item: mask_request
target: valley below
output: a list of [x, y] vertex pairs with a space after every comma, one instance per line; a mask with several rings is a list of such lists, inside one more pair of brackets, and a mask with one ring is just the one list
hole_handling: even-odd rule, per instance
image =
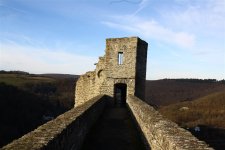
[[[30, 74], [25, 72], [15, 71], [7, 72], [1, 70], [0, 75], [0, 148], [15, 139], [18, 138], [50, 120], [74, 107], [74, 95], [76, 82], [79, 76], [78, 75], [58, 74]], [[146, 80], [146, 95], [145, 99], [147, 103], [151, 105], [159, 111], [166, 118], [175, 122], [180, 126], [188, 130], [199, 139], [207, 142], [208, 144], [216, 149], [220, 149], [225, 146], [225, 94], [225, 84], [224, 80], [219, 81], [212, 79], [203, 80], [201, 79], [164, 79], [160, 80]]]

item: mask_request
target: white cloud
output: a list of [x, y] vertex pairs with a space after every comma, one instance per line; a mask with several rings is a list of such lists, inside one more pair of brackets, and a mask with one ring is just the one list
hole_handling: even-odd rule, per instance
[[209, 62], [215, 63], [224, 64], [225, 50], [224, 40], [225, 36], [225, 0], [205, 0], [204, 2], [200, 1], [188, 0], [174, 0], [171, 4], [167, 4], [160, 7], [155, 8], [156, 5], [149, 5], [148, 9], [150, 9], [144, 13], [148, 14], [148, 19], [147, 17], [143, 18], [131, 15], [123, 15], [109, 18], [108, 21], [101, 22], [110, 27], [125, 31], [131, 34], [137, 35], [150, 41], [154, 40], [163, 44], [172, 46], [177, 55], [182, 55], [182, 51], [188, 53], [192, 57], [203, 60]]
[[[159, 9], [157, 10], [165, 24], [172, 27], [194, 32], [208, 34], [218, 34], [225, 33], [225, 1], [223, 0], [204, 0], [204, 2], [200, 1], [192, 2], [194, 1], [186, 0], [181, 0], [183, 1], [183, 5], [179, 9], [172, 9], [168, 7], [169, 8], [163, 9]], [[175, 4], [174, 8], [178, 5]]]
[[182, 31], [174, 31], [161, 25], [156, 21], [152, 19], [150, 20], [145, 20], [137, 17], [121, 16], [119, 17], [114, 17], [114, 20], [112, 21], [107, 21], [101, 22], [104, 24], [110, 27], [128, 31], [134, 33], [132, 34], [137, 34], [148, 38], [152, 38], [157, 40], [169, 43], [172, 43], [181, 47], [190, 47], [194, 45], [195, 43], [195, 36], [189, 33]]
[[94, 64], [97, 60], [93, 57], [88, 57], [60, 51], [56, 51], [45, 49], [41, 49], [29, 47], [18, 45], [9, 45], [1, 43], [0, 52], [0, 69], [7, 70], [20, 70], [27, 71], [33, 73], [67, 73], [78, 74], [83, 74], [87, 71], [92, 70], [95, 68]]

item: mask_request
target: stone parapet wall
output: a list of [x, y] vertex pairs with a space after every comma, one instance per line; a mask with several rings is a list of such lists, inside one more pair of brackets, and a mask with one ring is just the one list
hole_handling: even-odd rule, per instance
[[208, 145], [204, 142], [199, 140], [195, 137], [188, 131], [182, 128], [181, 128], [175, 123], [166, 119], [157, 111], [152, 107], [138, 98], [130, 95], [127, 100], [127, 104], [129, 108], [131, 113], [135, 119], [140, 130], [141, 130], [144, 140], [146, 144], [146, 147], [153, 150], [213, 150], [212, 148], [208, 147]]
[[2, 148], [1, 150], [58, 150], [79, 150], [81, 147], [84, 139], [91, 126], [95, 123], [102, 112], [105, 106], [107, 97], [102, 95], [100, 95], [93, 98], [79, 107], [74, 108], [67, 112], [59, 116], [55, 120], [50, 121], [31, 132], [16, 140]]
[[90, 71], [85, 74], [80, 76], [77, 82], [76, 83], [75, 94], [76, 92], [75, 99], [75, 107], [82, 105], [84, 103], [92, 98], [100, 94], [95, 95], [95, 71]]

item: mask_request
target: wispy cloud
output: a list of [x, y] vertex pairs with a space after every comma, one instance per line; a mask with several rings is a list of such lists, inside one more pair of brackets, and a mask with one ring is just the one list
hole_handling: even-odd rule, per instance
[[148, 5], [147, 7], [149, 10], [147, 16], [141, 17], [137, 14], [136, 16], [130, 15], [122, 15], [114, 17], [110, 17], [104, 21], [102, 23], [109, 27], [124, 31], [130, 34], [134, 34], [142, 37], [150, 41], [154, 40], [166, 45], [170, 45], [174, 46], [175, 52], [178, 54], [182, 50], [186, 51], [193, 56], [204, 56], [205, 60], [216, 60], [209, 55], [213, 55], [214, 57], [219, 59], [218, 62], [222, 62], [221, 57], [224, 57], [225, 53], [225, 48], [224, 41], [221, 40], [225, 38], [225, 0], [205, 0], [203, 4], [202, 1], [198, 1], [194, 2], [191, 0], [175, 0], [162, 5], [164, 6], [157, 10], [154, 5]]
[[143, 9], [147, 6], [149, 0], [141, 0], [137, 10], [132, 14], [133, 16], [137, 14]]
[[200, 1], [199, 2], [197, 1], [194, 3], [188, 0], [182, 0], [183, 5], [182, 5], [181, 9], [173, 9], [169, 8], [163, 9], [159, 9], [157, 10], [160, 14], [163, 20], [167, 25], [172, 26], [176, 28], [181, 28], [187, 31], [192, 31], [205, 34], [210, 34], [214, 33], [217, 34], [223, 32], [224, 35], [225, 29], [225, 1], [223, 0], [205, 0], [204, 2]]
[[27, 46], [15, 45], [9, 45], [1, 43], [0, 60], [0, 69], [9, 70], [23, 70], [28, 71], [32, 73], [65, 73], [82, 74], [89, 70], [93, 70], [94, 66], [94, 63], [97, 61], [96, 58], [73, 54], [68, 52], [62, 51], [57, 51], [46, 49], [41, 49]]
[[3, 43], [7, 43], [12, 45], [21, 44], [19, 45], [35, 46], [43, 47], [44, 46], [43, 43], [39, 42], [41, 41], [34, 40], [34, 38], [32, 38], [24, 34], [17, 33], [5, 32], [0, 32], [1, 37], [0, 38], [0, 42]]
[[137, 5], [137, 9], [133, 12], [131, 16], [135, 16], [137, 14], [142, 10], [148, 5], [149, 0], [114, 0], [116, 1], [111, 1], [110, 4], [121, 4], [119, 3], [133, 4]]
[[[192, 34], [182, 31], [174, 31], [161, 25], [156, 21], [152, 19], [149, 20], [136, 17], [129, 18], [131, 17], [127, 16], [120, 16], [118, 17], [113, 17], [116, 18], [112, 21], [103, 21], [102, 23], [110, 27], [116, 28], [121, 30], [125, 30], [134, 33], [132, 34], [137, 34], [144, 37], [151, 38], [161, 41], [174, 44], [183, 47], [190, 47], [194, 45], [195, 43], [195, 36]], [[129, 19], [124, 19], [124, 18], [128, 18]]]
[[8, 5], [2, 1], [0, 1], [0, 5], [1, 9], [4, 8], [8, 9], [8, 11], [9, 9], [11, 13], [16, 12], [23, 13], [27, 13], [27, 11], [13, 7]]

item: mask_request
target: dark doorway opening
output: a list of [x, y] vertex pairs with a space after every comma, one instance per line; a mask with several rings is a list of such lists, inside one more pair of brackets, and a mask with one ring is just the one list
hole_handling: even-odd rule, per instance
[[114, 103], [116, 107], [125, 107], [126, 105], [126, 101], [127, 89], [127, 85], [122, 83], [117, 83], [119, 84], [115, 84], [114, 87], [114, 101], [115, 99]]

